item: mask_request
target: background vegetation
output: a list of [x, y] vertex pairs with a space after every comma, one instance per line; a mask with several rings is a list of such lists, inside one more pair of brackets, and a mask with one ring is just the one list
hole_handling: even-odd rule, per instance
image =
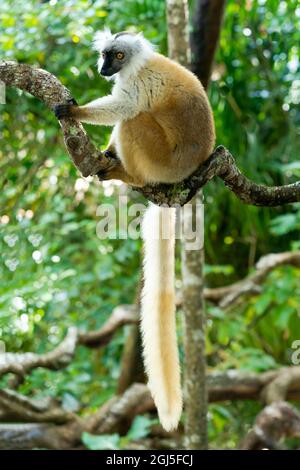
[[[83, 329], [94, 329], [104, 323], [116, 305], [134, 302], [140, 264], [140, 240], [99, 240], [96, 234], [96, 207], [103, 201], [117, 205], [118, 192], [126, 193], [127, 189], [121, 185], [101, 184], [80, 177], [67, 157], [55, 117], [33, 98], [11, 88], [7, 93], [7, 103], [0, 106], [0, 180], [1, 188], [0, 211], [0, 337], [9, 351], [46, 351], [62, 339], [68, 326], [75, 324]], [[209, 94], [215, 116], [218, 140], [236, 156], [239, 167], [253, 180], [272, 185], [289, 183], [300, 177], [300, 72], [299, 68], [300, 10], [299, 1], [253, 0], [242, 1], [228, 0], [224, 22]], [[56, 75], [72, 92], [81, 105], [108, 92], [110, 85], [98, 76], [96, 69], [97, 54], [90, 48], [94, 31], [109, 25], [114, 32], [125, 30], [141, 31], [165, 54], [167, 49], [166, 36], [165, 5], [163, 0], [77, 1], [24, 2], [4, 0], [0, 8], [0, 57], [38, 65]], [[209, 369], [233, 368], [262, 371], [290, 363], [291, 343], [300, 337], [300, 269], [283, 266], [272, 272], [263, 286], [262, 293], [226, 311], [208, 304], [207, 352]], [[246, 275], [260, 256], [269, 253], [300, 249], [300, 204], [268, 210], [244, 205], [220, 183], [214, 182], [205, 187], [206, 211], [206, 284], [212, 287], [226, 285]], [[19, 388], [22, 393], [38, 396], [49, 395], [61, 399], [66, 408], [84, 414], [94, 409], [115, 393], [122, 348], [130, 327], [124, 327], [105, 348], [94, 352], [79, 347], [73, 363], [62, 371], [35, 370]], [[229, 404], [210, 405], [210, 445], [225, 448], [236, 447], [238, 440], [253, 421], [260, 405], [246, 401]], [[106, 144], [110, 130], [105, 128], [86, 126], [99, 147]]]

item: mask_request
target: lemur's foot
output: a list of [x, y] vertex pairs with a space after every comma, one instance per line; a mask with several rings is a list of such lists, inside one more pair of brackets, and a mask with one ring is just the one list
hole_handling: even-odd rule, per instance
[[74, 106], [77, 106], [77, 103], [75, 99], [69, 99], [67, 104], [62, 104], [56, 105], [53, 109], [55, 116], [60, 120], [64, 118], [72, 117], [72, 108], [73, 110]]
[[112, 151], [108, 150], [104, 150], [103, 153], [104, 156], [110, 159], [110, 164], [105, 168], [99, 171], [97, 174], [100, 180], [106, 180], [113, 179], [111, 175], [115, 168], [119, 166], [120, 165], [120, 161], [116, 155]]
[[108, 168], [98, 171], [96, 175], [101, 181], [113, 179], [114, 178], [113, 173], [114, 175], [114, 168], [116, 167], [109, 166]]

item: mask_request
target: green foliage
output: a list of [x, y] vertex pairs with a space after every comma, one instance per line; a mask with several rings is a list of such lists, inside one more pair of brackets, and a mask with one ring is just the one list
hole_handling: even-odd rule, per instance
[[113, 434], [93, 435], [89, 433], [84, 432], [82, 436], [82, 440], [86, 447], [91, 450], [119, 450], [120, 438], [118, 434]]
[[[99, 218], [96, 214], [97, 206], [103, 201], [118, 206], [119, 185], [97, 185], [93, 180], [80, 177], [66, 155], [57, 121], [44, 105], [25, 93], [10, 88], [6, 94], [7, 103], [0, 106], [0, 183], [1, 189], [0, 212], [0, 336], [9, 351], [48, 351], [60, 342], [71, 324], [85, 330], [101, 327], [117, 304], [133, 302], [138, 278], [140, 240], [98, 240], [96, 229]], [[218, 142], [228, 147], [237, 158], [238, 164], [249, 177], [258, 182], [272, 185], [292, 182], [299, 178], [300, 124], [300, 72], [299, 67], [300, 13], [298, 1], [251, 0], [246, 2], [228, 0], [213, 78], [209, 92], [215, 115]], [[165, 53], [167, 49], [164, 0], [68, 0], [45, 2], [3, 0], [0, 12], [0, 56], [40, 66], [54, 73], [71, 91], [81, 105], [108, 92], [110, 85], [98, 76], [96, 68], [97, 55], [91, 48], [93, 33], [108, 24], [114, 32], [126, 29], [141, 31]], [[263, 371], [289, 363], [293, 339], [299, 339], [299, 268], [283, 267], [271, 273], [263, 285], [261, 294], [225, 311], [208, 305], [207, 351], [209, 368], [234, 368]], [[221, 183], [213, 182], [206, 187], [206, 279], [210, 286], [224, 285], [245, 275], [261, 254], [300, 248], [300, 205], [266, 209], [242, 205]], [[63, 371], [35, 370], [19, 388], [20, 392], [39, 397], [49, 395], [60, 399], [65, 408], [85, 415], [93, 411], [114, 394], [123, 345], [129, 330], [124, 327], [107, 346], [97, 352], [78, 347], [74, 361]], [[256, 403], [211, 405], [209, 429], [212, 446], [233, 448], [250, 425], [260, 406]], [[145, 417], [137, 417], [127, 435], [94, 436], [84, 433], [83, 441], [87, 448], [104, 449], [124, 448], [128, 441], [146, 437], [151, 422]], [[103, 148], [110, 134], [107, 128], [86, 126], [94, 142]], [[182, 322], [179, 318], [179, 339], [183, 337]]]
[[126, 437], [130, 440], [137, 440], [143, 438], [147, 436], [149, 432], [151, 423], [153, 423], [147, 417], [141, 416], [137, 416], [134, 420], [130, 429]]
[[[294, 181], [299, 175], [296, 170], [300, 147], [300, 80], [299, 55], [300, 25], [299, 4], [298, 0], [275, 2], [271, 0], [256, 0], [244, 2], [232, 1], [226, 3], [226, 12], [217, 56], [217, 60], [210, 91], [211, 100], [215, 113], [218, 143], [228, 146], [237, 160], [239, 167], [254, 181], [270, 185], [283, 184]], [[206, 260], [212, 264], [227, 264], [233, 250], [239, 253], [234, 262], [236, 269], [234, 277], [238, 278], [241, 272], [245, 272], [254, 259], [269, 251], [279, 251], [287, 249], [288, 243], [299, 237], [299, 226], [297, 233], [285, 233], [283, 237], [274, 237], [271, 228], [273, 218], [286, 213], [299, 213], [300, 205], [289, 206], [273, 209], [265, 209], [248, 206], [242, 207], [240, 202], [230, 192], [225, 191], [222, 182], [205, 188], [207, 206], [206, 215]], [[220, 276], [218, 280], [222, 285], [225, 279]]]
[[126, 448], [126, 444], [130, 441], [136, 441], [145, 437], [149, 434], [151, 423], [152, 425], [152, 420], [144, 416], [136, 416], [133, 421], [131, 426], [126, 436], [121, 437], [120, 435], [116, 434], [109, 434], [97, 436], [86, 432], [82, 433], [82, 440], [86, 447], [91, 450], [118, 450]]
[[277, 363], [281, 364], [290, 363], [291, 345], [299, 336], [299, 329], [300, 269], [290, 267], [281, 267], [271, 272], [263, 285], [261, 295], [254, 297], [243, 303], [225, 312], [215, 307], [209, 307], [208, 311], [212, 318], [209, 322], [208, 327], [209, 336], [208, 341], [208, 356], [212, 365], [222, 369], [233, 368], [257, 371], [262, 371], [275, 368]]

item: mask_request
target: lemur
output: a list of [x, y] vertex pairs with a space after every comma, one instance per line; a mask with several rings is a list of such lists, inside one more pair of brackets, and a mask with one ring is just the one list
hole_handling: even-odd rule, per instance
[[[95, 33], [94, 48], [99, 52], [98, 69], [101, 75], [115, 82], [110, 95], [97, 99], [83, 106], [71, 104], [61, 104], [55, 107], [55, 113], [58, 119], [70, 117], [85, 123], [114, 126], [106, 152], [115, 157], [115, 163], [100, 179], [118, 179], [133, 186], [142, 187], [148, 184], [180, 182], [194, 172], [211, 154], [215, 141], [214, 121], [210, 105], [202, 85], [194, 74], [174, 61], [156, 52], [151, 43], [140, 34], [122, 32], [114, 34], [107, 30]], [[182, 412], [182, 397], [180, 381], [180, 370], [176, 334], [175, 314], [174, 259], [175, 235], [175, 209], [162, 207], [150, 204], [143, 218], [142, 231], [144, 242], [144, 282], [141, 299], [141, 329], [143, 341], [143, 356], [150, 390], [157, 408], [161, 424], [167, 431], [177, 427]], [[162, 223], [168, 236], [162, 235]], [[156, 229], [158, 237], [152, 236]]]

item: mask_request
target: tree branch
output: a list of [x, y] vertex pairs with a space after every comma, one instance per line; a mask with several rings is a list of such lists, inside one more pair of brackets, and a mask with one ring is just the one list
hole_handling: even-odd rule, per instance
[[192, 30], [190, 36], [191, 50], [192, 54], [191, 69], [201, 81], [205, 89], [208, 88], [215, 52], [218, 44], [225, 3], [225, 0], [196, 0], [194, 10], [192, 17]]
[[278, 442], [283, 438], [300, 437], [300, 413], [296, 408], [283, 401], [278, 401], [264, 408], [258, 415], [252, 428], [242, 442], [240, 448], [242, 450], [254, 450], [269, 449], [280, 450], [286, 448]]
[[114, 309], [111, 315], [105, 324], [97, 331], [83, 332], [79, 334], [79, 338], [78, 343], [92, 348], [106, 345], [111, 339], [115, 331], [120, 327], [126, 324], [137, 323], [138, 321], [138, 311], [137, 306], [133, 305], [120, 305]]
[[[50, 73], [42, 69], [26, 64], [21, 64], [10, 61], [0, 61], [0, 78], [8, 87], [16, 87], [31, 94], [40, 100], [51, 109], [58, 103], [66, 103], [73, 99], [68, 89], [62, 85], [58, 79]], [[65, 145], [74, 164], [85, 177], [95, 174], [109, 165], [109, 160], [91, 143], [89, 138], [80, 123], [72, 119], [64, 119], [60, 123], [64, 137]]]
[[[81, 435], [83, 431], [99, 434], [117, 432], [121, 434], [126, 434], [134, 418], [138, 414], [156, 410], [148, 388], [145, 384], [134, 384], [123, 394], [112, 398], [107, 402], [96, 412], [81, 419], [72, 413], [68, 413], [50, 400], [44, 404], [7, 390], [2, 391], [0, 397], [0, 420], [6, 423], [0, 425], [0, 449], [28, 449], [32, 448], [69, 449], [81, 446]], [[266, 390], [284, 377], [299, 377], [300, 366], [293, 366], [261, 373], [233, 370], [208, 373], [207, 380], [209, 402], [217, 402], [231, 400], [242, 400], [246, 399], [259, 400], [264, 398]], [[300, 400], [300, 381], [291, 380], [283, 395], [284, 399]], [[282, 428], [283, 424], [280, 420], [280, 426], [271, 423], [272, 429], [284, 430], [284, 435], [288, 435], [289, 430], [295, 434], [299, 429], [299, 423], [296, 419], [294, 428], [289, 421], [285, 421], [287, 425], [287, 432]], [[282, 401], [278, 401], [276, 396], [272, 404], [274, 410], [281, 406]], [[285, 403], [284, 412], [287, 418], [286, 408], [292, 409], [291, 405]], [[261, 414], [267, 415], [268, 407]], [[256, 422], [260, 425], [260, 414]], [[272, 434], [274, 443], [277, 435]], [[8, 404], [9, 400], [13, 401], [13, 405]], [[270, 419], [276, 418], [275, 413]], [[13, 424], [16, 420], [20, 424]]]
[[37, 367], [41, 367], [54, 370], [60, 369], [66, 367], [72, 360], [77, 345], [81, 344], [87, 347], [101, 347], [107, 344], [111, 339], [114, 333], [117, 329], [125, 324], [136, 323], [138, 320], [138, 313], [135, 306], [127, 305], [122, 305], [115, 308], [107, 321], [99, 330], [79, 333], [75, 327], [69, 328], [67, 335], [61, 343], [51, 352], [39, 355], [31, 352], [23, 353], [3, 353], [0, 357], [0, 377], [10, 372], [22, 377]]
[[38, 367], [42, 367], [55, 370], [62, 368], [69, 364], [74, 354], [77, 341], [77, 329], [73, 327], [69, 329], [67, 334], [63, 341], [51, 352], [41, 355], [29, 352], [25, 353], [2, 353], [0, 359], [0, 376], [5, 374], [8, 372], [12, 372], [18, 375], [24, 376], [25, 374]]
[[208, 288], [204, 289], [204, 295], [206, 299], [218, 304], [220, 307], [225, 308], [235, 303], [242, 295], [249, 294], [253, 294], [258, 295], [261, 291], [260, 286], [271, 271], [282, 265], [290, 265], [300, 268], [300, 251], [292, 251], [290, 252], [285, 252], [265, 255], [258, 260], [255, 271], [243, 279], [239, 281], [224, 287]]
[[[228, 188], [236, 194], [244, 203], [261, 206], [275, 206], [300, 201], [300, 182], [278, 187], [269, 187], [256, 184], [245, 177], [239, 170], [236, 165], [233, 157], [228, 150], [220, 145], [205, 163], [201, 165], [195, 173], [181, 183], [173, 184], [160, 184], [153, 186], [147, 186], [143, 188], [132, 188], [138, 191], [151, 201], [157, 204], [176, 205], [174, 204], [184, 205], [209, 181], [216, 176], [220, 177]], [[8, 86], [15, 87], [28, 92], [42, 101], [51, 109], [58, 103], [66, 103], [72, 99], [70, 92], [62, 85], [56, 77], [44, 70], [25, 64], [20, 64], [9, 61], [0, 61], [0, 79]], [[80, 123], [68, 118], [60, 122], [66, 146], [73, 163], [84, 176], [95, 175], [115, 164], [113, 159], [105, 155], [93, 145]]]
[[33, 422], [48, 423], [46, 422], [61, 424], [75, 419], [75, 415], [61, 408], [58, 404], [56, 400], [48, 398], [47, 399], [39, 400], [32, 399], [8, 389], [0, 389], [0, 422]]

